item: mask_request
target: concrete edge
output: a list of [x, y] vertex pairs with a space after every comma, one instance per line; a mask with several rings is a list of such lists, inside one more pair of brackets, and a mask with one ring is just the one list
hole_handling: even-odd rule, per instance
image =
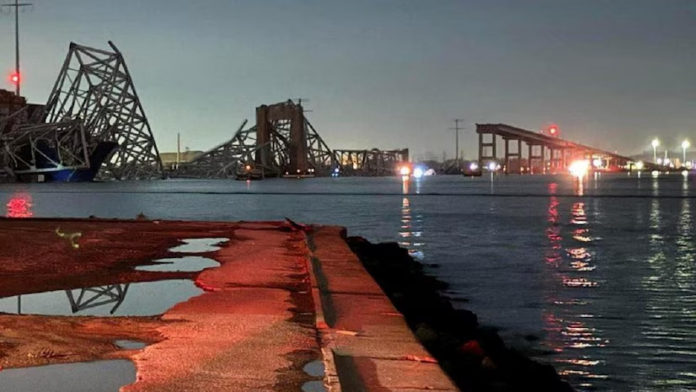
[[[346, 379], [346, 387], [358, 386], [362, 377], [360, 369], [352, 366], [348, 369], [344, 366], [340, 376], [337, 365], [338, 358], [343, 350], [336, 345], [337, 335], [341, 332], [333, 328], [337, 316], [333, 304], [332, 292], [328, 285], [326, 277], [322, 267], [322, 262], [316, 255], [317, 246], [313, 235], [316, 230], [327, 229], [332, 229], [332, 227], [320, 226], [312, 226], [311, 230], [305, 231], [305, 238], [308, 250], [308, 255], [306, 260], [310, 279], [312, 296], [314, 303], [316, 318], [316, 326], [321, 347], [325, 372], [324, 384], [329, 392], [342, 392], [341, 376]], [[425, 389], [434, 389], [453, 392], [458, 390], [439, 366], [434, 372], [436, 377], [445, 379], [449, 385], [443, 389], [426, 387]], [[356, 259], [359, 267], [371, 280], [372, 278], [354, 253], [350, 249], [346, 242], [345, 247]], [[345, 228], [340, 228], [340, 239], [345, 241], [346, 233]], [[406, 327], [408, 334], [422, 347], [411, 330]], [[365, 385], [359, 385], [359, 391], [370, 391], [369, 387]], [[387, 302], [392, 303], [379, 287], [380, 294]], [[350, 392], [356, 388], [349, 388]], [[422, 359], [416, 359], [418, 363]]]

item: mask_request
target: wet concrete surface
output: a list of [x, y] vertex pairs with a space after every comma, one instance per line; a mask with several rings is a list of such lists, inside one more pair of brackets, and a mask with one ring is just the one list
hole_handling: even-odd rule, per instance
[[[6, 369], [104, 360], [131, 359], [137, 370], [136, 382], [122, 387], [120, 391], [294, 391], [335, 390], [340, 385], [348, 392], [354, 384], [367, 391], [400, 391], [425, 389], [454, 390], [438, 366], [427, 359], [427, 355], [388, 300], [348, 248], [338, 228], [320, 228], [310, 235], [311, 251], [304, 228], [278, 222], [239, 223], [81, 220], [19, 220], [0, 221], [0, 246], [21, 243], [0, 256], [0, 298], [37, 293], [107, 285], [166, 284], [188, 278], [202, 294], [179, 299], [159, 316], [75, 317], [0, 314], [0, 366]], [[157, 260], [177, 258], [190, 251], [194, 238], [194, 251], [220, 264], [200, 271], [140, 271], [138, 266], [157, 265]], [[139, 349], [122, 348], [116, 342], [122, 340], [140, 341], [148, 345]], [[56, 234], [56, 226], [63, 233], [81, 233], [75, 244]], [[129, 292], [117, 309], [126, 308]], [[337, 370], [337, 362], [350, 364]]]

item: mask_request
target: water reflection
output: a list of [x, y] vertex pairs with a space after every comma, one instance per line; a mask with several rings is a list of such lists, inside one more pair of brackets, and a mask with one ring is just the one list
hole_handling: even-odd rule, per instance
[[399, 233], [400, 240], [399, 245], [407, 249], [410, 255], [419, 261], [423, 261], [424, 257], [423, 248], [425, 244], [422, 238], [422, 231], [421, 227], [422, 221], [422, 215], [416, 215], [415, 218], [412, 214], [411, 205], [408, 197], [404, 197], [402, 200], [401, 213], [401, 221]]
[[0, 298], [0, 312], [11, 313], [26, 314], [91, 316], [146, 316], [160, 314], [176, 304], [204, 292], [190, 280], [163, 280], [163, 281], [128, 283], [91, 287], [69, 290], [63, 290], [22, 295], [24, 308], [16, 308], [15, 297]]
[[73, 313], [77, 313], [84, 310], [104, 306], [113, 305], [109, 312], [113, 315], [125, 299], [130, 284], [118, 284], [80, 289], [79, 295], [75, 296], [72, 290], [65, 290]]
[[33, 216], [33, 199], [31, 195], [27, 193], [20, 192], [13, 195], [8, 201], [6, 205], [6, 216], [10, 218], [28, 218]]
[[[596, 379], [606, 378], [597, 367], [605, 363], [595, 355], [596, 349], [607, 346], [608, 340], [602, 336], [602, 332], [592, 324], [597, 315], [590, 311], [594, 290], [600, 286], [600, 282], [593, 278], [593, 273], [597, 267], [594, 263], [595, 256], [591, 247], [596, 239], [592, 236], [592, 226], [587, 214], [585, 202], [575, 202], [571, 205], [569, 218], [563, 218], [559, 212], [560, 203], [556, 195], [557, 184], [551, 183], [548, 189], [550, 195], [548, 209], [546, 235], [548, 244], [544, 255], [548, 273], [545, 278], [548, 287], [546, 305], [543, 316], [544, 328], [547, 335], [546, 344], [556, 355], [552, 357], [559, 374], [577, 386], [592, 388]], [[575, 183], [577, 195], [583, 193], [582, 181]]]
[[665, 202], [657, 198], [652, 200], [650, 207], [650, 230], [648, 236], [648, 248], [650, 253], [645, 259], [648, 270], [641, 282], [642, 288], [647, 297], [640, 322], [641, 335], [633, 345], [641, 365], [639, 369], [641, 375], [650, 375], [651, 389], [666, 389], [678, 387], [696, 387], [696, 379], [693, 375], [693, 371], [696, 367], [696, 340], [693, 336], [693, 327], [696, 323], [696, 290], [694, 258], [693, 212], [689, 198], [681, 199], [676, 221], [669, 221], [670, 214]]

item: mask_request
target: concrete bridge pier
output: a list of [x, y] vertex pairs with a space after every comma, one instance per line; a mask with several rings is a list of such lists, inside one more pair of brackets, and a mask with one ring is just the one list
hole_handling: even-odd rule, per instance
[[[489, 134], [479, 133], [479, 161], [478, 163], [480, 168], [485, 167], [489, 162], [497, 160], [496, 155], [497, 155], [496, 148], [496, 135], [491, 133]], [[490, 135], [490, 141], [486, 142], [486, 135]]]

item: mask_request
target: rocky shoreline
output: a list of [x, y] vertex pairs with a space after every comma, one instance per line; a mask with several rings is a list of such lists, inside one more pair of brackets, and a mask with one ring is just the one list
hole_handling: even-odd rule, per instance
[[346, 237], [347, 243], [395, 306], [405, 317], [406, 321], [419, 340], [438, 361], [443, 369], [462, 391], [488, 391], [573, 391], [572, 387], [560, 378], [553, 367], [535, 362], [516, 350], [507, 347], [495, 331], [481, 326], [475, 314], [467, 310], [455, 309], [448, 298], [440, 294], [448, 285], [424, 273], [422, 264], [417, 262], [402, 248], [396, 243], [385, 243], [373, 244], [361, 237]]

